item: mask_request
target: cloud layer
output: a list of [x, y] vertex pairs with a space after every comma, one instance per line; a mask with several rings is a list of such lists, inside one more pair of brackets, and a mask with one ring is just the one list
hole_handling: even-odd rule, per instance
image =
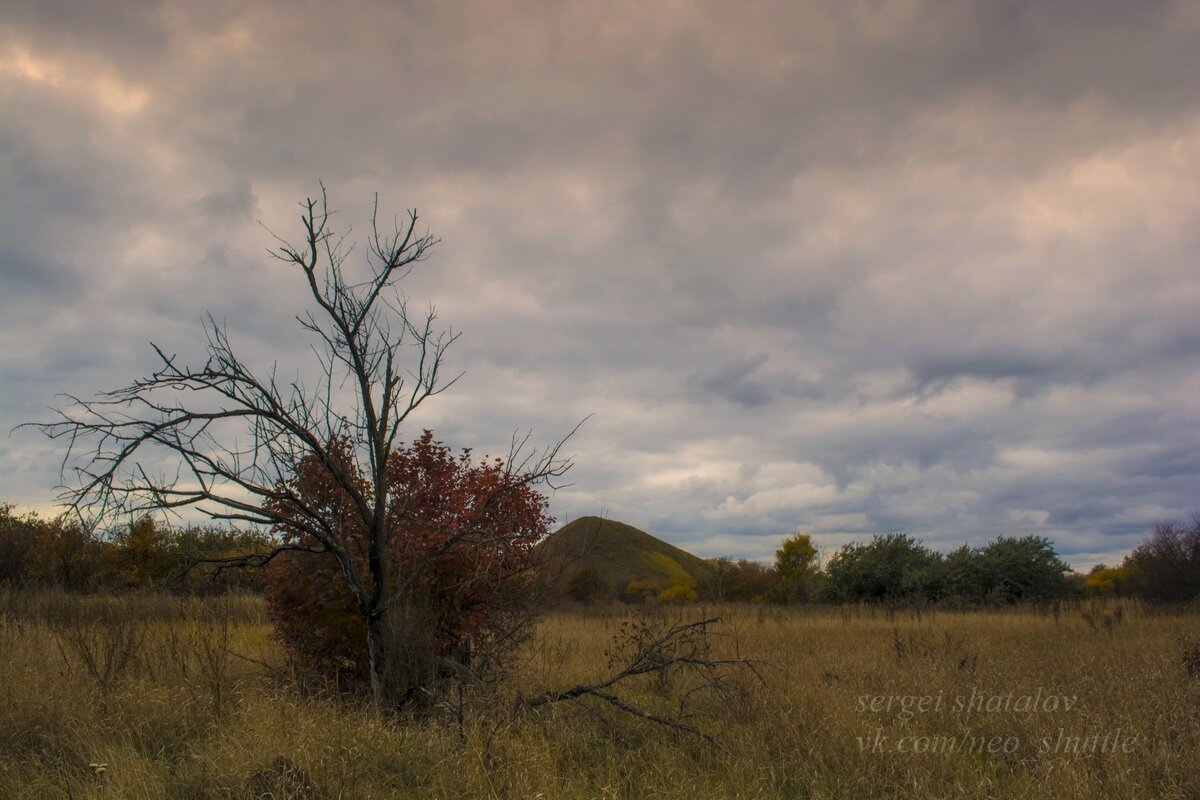
[[[726, 6], [698, 3], [328, 4], [63, 1], [0, 5], [0, 420], [5, 428], [42, 415], [58, 391], [85, 393], [122, 384], [150, 365], [149, 338], [178, 353], [197, 354], [200, 316], [211, 310], [258, 363], [301, 364], [307, 350], [291, 317], [304, 307], [303, 285], [263, 256], [271, 231], [295, 233], [296, 203], [326, 182], [342, 223], [363, 232], [374, 192], [389, 211], [415, 206], [442, 243], [404, 289], [464, 334], [450, 360], [465, 379], [418, 420], [453, 444], [503, 452], [516, 427], [549, 441], [594, 413], [574, 442], [573, 484], [552, 498], [557, 517], [606, 512], [703, 554], [769, 557], [783, 534], [805, 528], [827, 549], [874, 532], [907, 530], [942, 548], [1010, 533], [1048, 535], [1076, 566], [1120, 557], [1158, 519], [1179, 518], [1200, 505], [1200, 94], [1200, 16], [1192, 3], [836, 2]], [[60, 452], [26, 431], [0, 440], [3, 498], [32, 506], [50, 502]]]

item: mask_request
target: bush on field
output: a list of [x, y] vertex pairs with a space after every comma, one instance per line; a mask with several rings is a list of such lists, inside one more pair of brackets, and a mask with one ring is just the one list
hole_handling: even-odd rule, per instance
[[[430, 676], [447, 657], [465, 653], [472, 645], [485, 650], [512, 630], [532, 603], [535, 589], [532, 578], [535, 544], [545, 536], [550, 522], [544, 497], [527, 484], [513, 487], [500, 459], [475, 463], [467, 450], [456, 456], [427, 430], [409, 447], [392, 451], [387, 466], [392, 496], [387, 507], [390, 534], [386, 553], [392, 584], [382, 590], [388, 593], [386, 624], [399, 691], [428, 687]], [[327, 552], [285, 551], [267, 564], [263, 577], [267, 608], [278, 638], [300, 664], [344, 683], [361, 683], [370, 676], [366, 621], [333, 556]], [[326, 519], [337, 520], [339, 540], [348, 548], [362, 575], [370, 576], [368, 544], [364, 523], [346, 490], [338, 485], [325, 464], [307, 457], [285, 488], [304, 504], [323, 506]], [[329, 445], [341, 469], [355, 474], [350, 442], [341, 439]], [[316, 548], [316, 541], [283, 523], [276, 531], [284, 542]], [[276, 510], [285, 516], [292, 513], [287, 501], [280, 501]]]

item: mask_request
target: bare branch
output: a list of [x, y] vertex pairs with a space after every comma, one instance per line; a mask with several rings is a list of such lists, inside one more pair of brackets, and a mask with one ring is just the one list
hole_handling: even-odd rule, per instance
[[[716, 746], [721, 746], [715, 737], [687, 721], [691, 714], [687, 704], [692, 698], [704, 693], [713, 694], [729, 703], [736, 693], [729, 679], [731, 670], [745, 668], [761, 681], [757, 662], [748, 659], [715, 657], [711, 652], [710, 628], [721, 621], [714, 617], [664, 628], [646, 618], [624, 623], [608, 653], [612, 673], [600, 681], [579, 684], [567, 689], [550, 691], [518, 701], [518, 709], [532, 710], [566, 701], [578, 702], [587, 698], [594, 698], [637, 718], [703, 738]], [[640, 676], [649, 676], [665, 684], [671, 674], [681, 670], [692, 679], [693, 685], [677, 696], [678, 708], [674, 716], [660, 713], [622, 698], [616, 692], [621, 686]]]
[[303, 552], [316, 554], [330, 552], [329, 548], [323, 547], [313, 547], [290, 543], [285, 543], [277, 546], [265, 553], [256, 553], [224, 557], [193, 556], [187, 560], [175, 576], [181, 579], [199, 566], [215, 566], [214, 574], [220, 574], [223, 570], [233, 568], [260, 568], [264, 567], [279, 555], [286, 552]]

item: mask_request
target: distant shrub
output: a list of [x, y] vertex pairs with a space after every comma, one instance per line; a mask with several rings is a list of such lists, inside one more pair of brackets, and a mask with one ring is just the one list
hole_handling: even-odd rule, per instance
[[129, 586], [144, 586], [160, 583], [180, 566], [178, 556], [170, 547], [170, 532], [148, 515], [135, 521], [126, 529], [115, 536], [117, 548], [117, 564], [121, 581]]
[[16, 516], [10, 504], [0, 503], [0, 584], [22, 585], [28, 580], [32, 555], [42, 523], [35, 515]]
[[1135, 588], [1134, 584], [1136, 577], [1134, 568], [1128, 567], [1122, 567], [1110, 568], [1103, 564], [1097, 564], [1087, 575], [1084, 581], [1085, 591], [1089, 594], [1101, 596], [1124, 596], [1132, 593]]
[[643, 602], [650, 600], [657, 599], [662, 589], [661, 585], [658, 581], [646, 579], [636, 579], [628, 582], [622, 592], [622, 599], [628, 602]]
[[689, 576], [684, 580], [672, 581], [658, 593], [657, 598], [660, 602], [669, 603], [691, 603], [697, 601], [697, 593], [694, 580]]
[[662, 602], [694, 602], [696, 598], [696, 581], [676, 560], [666, 553], [660, 552], [646, 552], [641, 555], [648, 565], [664, 576], [662, 580], [654, 582], [657, 589], [656, 599]]
[[937, 570], [941, 558], [908, 534], [894, 533], [875, 536], [869, 543], [853, 543], [843, 546], [830, 560], [827, 566], [827, 578], [824, 591], [828, 599], [844, 602], [871, 601], [899, 601], [926, 600], [932, 595], [939, 594]]
[[978, 553], [986, 600], [1003, 603], [1061, 598], [1069, 593], [1068, 575], [1071, 569], [1056, 553], [1051, 542], [1043, 537], [1027, 536], [1018, 538], [1001, 537], [982, 548]]
[[1147, 539], [1125, 559], [1123, 566], [1131, 572], [1131, 582], [1137, 594], [1149, 600], [1173, 602], [1186, 602], [1200, 597], [1200, 511], [1187, 526], [1176, 523], [1159, 523]]
[[58, 586], [72, 592], [85, 592], [118, 586], [118, 551], [115, 545], [86, 530], [77, 522], [63, 516], [50, 521], [39, 521], [36, 534], [25, 571], [25, 583]]
[[776, 551], [775, 569], [779, 580], [779, 591], [783, 599], [790, 602], [812, 598], [818, 583], [819, 566], [817, 561], [818, 553], [810, 535], [805, 533], [797, 533], [784, 541], [780, 549]]
[[744, 559], [715, 558], [708, 560], [712, 570], [698, 581], [697, 592], [699, 597], [712, 602], [747, 602], [760, 603], [781, 598], [779, 571], [755, 561]]
[[584, 566], [571, 574], [567, 581], [566, 592], [571, 599], [580, 602], [593, 602], [607, 596], [610, 590], [595, 569], [589, 566]]

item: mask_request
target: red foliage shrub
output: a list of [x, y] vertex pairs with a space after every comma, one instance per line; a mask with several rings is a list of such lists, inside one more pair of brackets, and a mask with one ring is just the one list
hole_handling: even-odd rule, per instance
[[[427, 430], [411, 446], [391, 452], [387, 465], [389, 492], [386, 505], [388, 539], [386, 551], [389, 610], [421, 627], [404, 632], [400, 646], [411, 649], [424, 647], [437, 657], [452, 651], [470, 637], [483, 635], [494, 616], [512, 611], [528, 600], [527, 586], [534, 545], [546, 535], [550, 522], [544, 496], [508, 472], [500, 459], [475, 463], [466, 449], [456, 456]], [[269, 563], [263, 577], [268, 610], [277, 636], [300, 663], [341, 679], [364, 680], [369, 672], [365, 624], [359, 604], [347, 585], [337, 561], [328, 553], [285, 552]], [[337, 521], [336, 537], [344, 544], [370, 592], [367, 527], [349, 493], [332, 479], [329, 467], [309, 456], [286, 485], [307, 505], [319, 506]], [[352, 476], [359, 491], [370, 498], [370, 483], [355, 469], [351, 442], [342, 439], [331, 447], [340, 468]], [[285, 525], [276, 529], [284, 541], [316, 544], [310, 538]], [[280, 502], [276, 508], [288, 515], [288, 504]]]

